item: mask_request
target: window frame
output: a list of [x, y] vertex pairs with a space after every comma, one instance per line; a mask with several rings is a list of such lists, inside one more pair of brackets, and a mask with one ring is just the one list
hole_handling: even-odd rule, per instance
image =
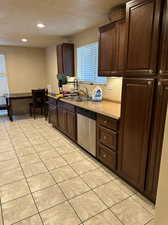
[[98, 74], [99, 69], [98, 68], [99, 64], [98, 66], [99, 62], [99, 41], [96, 41], [92, 42], [78, 46], [76, 48], [76, 76], [79, 82], [79, 84], [82, 83], [80, 84], [93, 85], [105, 85], [107, 84], [107, 77], [104, 77], [106, 80], [105, 82], [99, 82], [93, 81], [95, 82], [87, 81], [83, 81], [79, 80], [78, 75], [78, 48], [82, 47], [96, 43], [97, 43], [98, 49], [97, 48], [98, 52], [97, 57], [98, 57], [97, 62], [98, 63], [97, 66], [97, 77], [99, 77]]

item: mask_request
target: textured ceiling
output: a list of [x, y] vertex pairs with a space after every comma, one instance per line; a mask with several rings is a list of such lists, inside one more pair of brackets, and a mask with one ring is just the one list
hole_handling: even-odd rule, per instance
[[[1, 0], [0, 9], [0, 45], [18, 45], [27, 46], [42, 47], [46, 47], [53, 44], [59, 40], [61, 36], [69, 36], [102, 23], [102, 22], [106, 21], [107, 14], [111, 7], [118, 5], [121, 3], [125, 2], [125, 0]], [[36, 28], [36, 24], [40, 22], [46, 24], [45, 28], [40, 30]], [[19, 40], [23, 37], [28, 38], [29, 42], [27, 43], [23, 43]]]

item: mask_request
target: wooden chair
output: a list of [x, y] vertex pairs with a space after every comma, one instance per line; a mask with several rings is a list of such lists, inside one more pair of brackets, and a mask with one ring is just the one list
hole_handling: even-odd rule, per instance
[[45, 89], [39, 89], [37, 90], [32, 90], [32, 103], [30, 103], [29, 108], [30, 106], [29, 110], [30, 108], [30, 116], [34, 116], [34, 120], [35, 119], [37, 110], [35, 109], [40, 109], [41, 113], [41, 115], [43, 115], [45, 108], [46, 94]]
[[8, 97], [7, 99], [4, 95], [3, 97], [5, 98], [5, 102], [7, 103], [3, 104], [0, 104], [0, 110], [7, 110], [8, 116], [11, 122], [12, 121], [13, 121], [12, 113], [10, 103], [9, 105]]

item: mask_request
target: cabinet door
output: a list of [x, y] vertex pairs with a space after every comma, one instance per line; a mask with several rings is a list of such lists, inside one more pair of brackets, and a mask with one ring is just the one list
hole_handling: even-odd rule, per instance
[[157, 89], [155, 98], [156, 100], [154, 108], [153, 122], [152, 127], [152, 131], [150, 143], [150, 148], [148, 164], [147, 171], [147, 177], [145, 190], [149, 198], [154, 201], [156, 200], [157, 189], [158, 185], [159, 172], [160, 168], [160, 164], [162, 149], [164, 131], [166, 115], [168, 102], [168, 80], [159, 80], [157, 85]]
[[63, 69], [63, 56], [62, 58], [63, 53], [62, 49], [62, 45], [58, 45], [57, 48], [57, 61], [58, 69], [58, 73], [63, 73], [64, 72]]
[[66, 74], [68, 76], [74, 76], [74, 45], [72, 44], [66, 43], [68, 44], [63, 44], [63, 53], [62, 51], [63, 57], [62, 57], [63, 59], [63, 70], [64, 74]]
[[163, 77], [168, 78], [168, 1], [166, 0], [164, 0], [164, 8], [163, 12], [162, 31], [161, 44], [160, 55], [159, 60], [160, 58], [159, 69], [159, 73], [161, 77]]
[[66, 130], [67, 125], [65, 124], [67, 124], [66, 113], [65, 109], [62, 108], [64, 107], [58, 107], [58, 123], [59, 129], [63, 132], [67, 131]]
[[67, 114], [67, 134], [71, 139], [76, 140], [76, 128], [77, 130], [76, 125], [76, 117], [75, 113], [71, 112], [68, 111]]
[[99, 76], [112, 76], [116, 75], [120, 76], [123, 74], [124, 64], [124, 54], [125, 34], [125, 20], [121, 20], [121, 21], [111, 23], [100, 28], [99, 50]]
[[49, 104], [48, 109], [48, 115], [49, 123], [51, 123], [55, 128], [57, 125], [57, 110], [56, 106]]
[[119, 172], [121, 176], [131, 184], [138, 189], [142, 191], [144, 190], [145, 178], [146, 165], [147, 161], [148, 149], [150, 129], [151, 119], [151, 115], [153, 99], [154, 81], [153, 79], [139, 79], [141, 78], [134, 79], [128, 78], [123, 80], [122, 104], [121, 111], [120, 142], [118, 152], [119, 168]]
[[126, 62], [125, 65], [126, 75], [143, 75], [141, 76], [148, 75], [155, 75], [157, 71], [157, 65], [158, 49], [160, 29], [159, 25], [161, 16], [160, 17], [161, 5], [162, 0], [134, 0], [126, 3], [126, 51], [125, 58]]

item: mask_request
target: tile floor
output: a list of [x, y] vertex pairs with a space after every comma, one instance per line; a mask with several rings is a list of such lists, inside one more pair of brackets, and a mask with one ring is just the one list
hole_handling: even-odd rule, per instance
[[34, 120], [30, 118], [25, 118], [17, 119], [12, 123], [5, 119], [0, 118], [0, 225], [10, 225], [14, 224], [19, 225], [85, 225], [154, 225], [154, 206], [115, 175], [74, 144], [67, 138], [64, 137], [61, 133], [54, 129], [42, 118]]

